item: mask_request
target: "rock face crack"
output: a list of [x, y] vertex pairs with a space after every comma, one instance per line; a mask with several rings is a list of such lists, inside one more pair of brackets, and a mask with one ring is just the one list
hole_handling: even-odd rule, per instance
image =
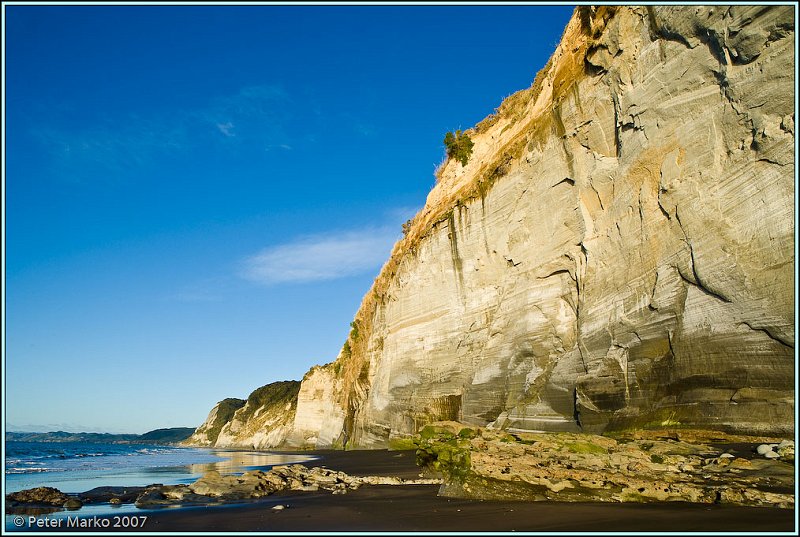
[[793, 350], [794, 348], [794, 343], [790, 341], [775, 335], [767, 328], [757, 328], [752, 325], [746, 321], [740, 321], [740, 324], [745, 326], [754, 331], [760, 332], [768, 336], [769, 338], [786, 347]]
[[666, 191], [665, 190], [660, 188], [659, 191], [657, 199], [657, 204], [659, 209], [664, 216], [669, 220], [672, 218], [669, 213], [665, 208], [662, 203], [661, 194]]
[[561, 274], [567, 274], [573, 281], [577, 281], [576, 278], [570, 270], [566, 269], [558, 269], [544, 276], [541, 276], [537, 278], [540, 279], [545, 279]]
[[609, 87], [611, 91], [611, 98], [613, 103], [614, 117], [613, 116], [614, 124], [614, 134], [615, 156], [620, 159], [622, 149], [621, 134], [623, 127], [620, 115], [620, 106], [618, 94], [618, 89], [615, 82], [609, 82]]
[[691, 263], [690, 266], [692, 273], [692, 278], [687, 277], [679, 268], [678, 271], [683, 280], [695, 286], [706, 294], [726, 303], [730, 303], [733, 301], [721, 293], [712, 289], [708, 284], [703, 281], [698, 273], [694, 249], [691, 241], [683, 225], [679, 216], [677, 206], [675, 212], [677, 222], [684, 236], [684, 241], [689, 250]]
[[575, 186], [575, 182], [572, 178], [567, 177], [558, 182], [559, 183], [554, 184], [552, 188], [554, 188], [559, 185], [563, 184], [567, 184], [571, 186]]

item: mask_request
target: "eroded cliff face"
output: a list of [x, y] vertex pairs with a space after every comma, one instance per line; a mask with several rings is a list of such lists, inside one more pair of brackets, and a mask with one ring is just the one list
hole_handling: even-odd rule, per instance
[[233, 398], [226, 398], [215, 405], [209, 413], [206, 419], [183, 444], [201, 446], [214, 446], [222, 429], [233, 417], [235, 412], [245, 405], [246, 401], [241, 399]]
[[793, 431], [794, 399], [794, 20], [791, 6], [605, 7], [578, 7], [556, 52], [531, 87], [508, 98], [495, 114], [468, 132], [476, 145], [466, 167], [451, 158], [439, 173], [439, 182], [362, 303], [349, 340], [335, 362], [311, 371], [301, 385], [290, 441], [291, 445], [380, 447], [415, 432], [426, 422], [446, 419], [513, 430], [601, 431], [634, 427], [692, 426], [746, 433], [785, 435]]
[[253, 391], [246, 400], [230, 398], [220, 402], [210, 412], [206, 420], [184, 444], [215, 447], [237, 447], [253, 449], [272, 448], [283, 444], [292, 429], [300, 382], [294, 381], [280, 381], [263, 386]]

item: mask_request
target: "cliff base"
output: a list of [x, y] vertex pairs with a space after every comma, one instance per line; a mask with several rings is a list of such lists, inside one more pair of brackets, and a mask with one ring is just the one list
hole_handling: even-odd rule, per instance
[[[727, 438], [716, 432], [705, 437], [724, 444], [702, 443], [702, 431], [691, 431], [688, 435], [692, 442], [682, 439], [677, 432], [632, 434], [616, 437], [576, 433], [517, 433], [470, 427], [454, 422], [442, 422], [425, 427], [413, 441], [418, 446], [417, 461], [431, 474], [440, 474], [445, 478], [439, 495], [458, 498], [577, 502], [684, 502], [708, 504], [726, 504], [794, 508], [794, 443], [786, 440], [766, 445], [778, 439], [741, 437]], [[775, 454], [766, 458], [760, 452]]]

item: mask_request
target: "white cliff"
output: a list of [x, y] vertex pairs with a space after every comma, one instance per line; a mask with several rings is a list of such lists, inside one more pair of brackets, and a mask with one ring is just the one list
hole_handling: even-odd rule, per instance
[[[284, 437], [288, 445], [378, 447], [412, 434], [429, 421], [451, 420], [512, 430], [587, 431], [670, 426], [777, 435], [794, 432], [794, 143], [794, 22], [792, 6], [750, 6], [590, 7], [578, 7], [553, 56], [530, 88], [508, 97], [494, 114], [467, 132], [475, 144], [466, 166], [451, 158], [438, 173], [438, 181], [361, 304], [348, 340], [334, 363], [312, 369], [302, 381], [291, 426], [282, 423], [269, 442]], [[254, 438], [257, 422], [248, 425], [245, 414], [219, 435], [224, 443]]]
[[320, 394], [300, 401], [294, 424], [319, 445], [385, 446], [391, 438], [412, 434], [425, 422], [445, 419], [519, 430], [581, 430], [594, 432], [631, 427], [690, 426], [741, 432], [788, 434], [794, 429], [794, 203], [793, 14], [791, 6], [623, 7], [578, 8], [553, 56], [532, 87], [509, 98], [494, 115], [469, 132], [475, 149], [466, 166], [451, 158], [440, 172], [439, 181], [363, 302], [345, 350], [325, 370], [329, 378], [307, 377], [300, 392]]

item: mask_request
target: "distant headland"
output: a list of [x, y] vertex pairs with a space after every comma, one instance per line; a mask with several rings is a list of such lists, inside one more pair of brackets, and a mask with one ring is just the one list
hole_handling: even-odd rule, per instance
[[119, 434], [79, 432], [75, 433], [62, 431], [48, 432], [6, 432], [5, 441], [48, 442], [79, 442], [102, 443], [137, 444], [169, 444], [181, 442], [191, 436], [195, 429], [191, 427], [176, 427], [174, 428], [165, 428], [153, 430], [140, 435], [134, 434]]

